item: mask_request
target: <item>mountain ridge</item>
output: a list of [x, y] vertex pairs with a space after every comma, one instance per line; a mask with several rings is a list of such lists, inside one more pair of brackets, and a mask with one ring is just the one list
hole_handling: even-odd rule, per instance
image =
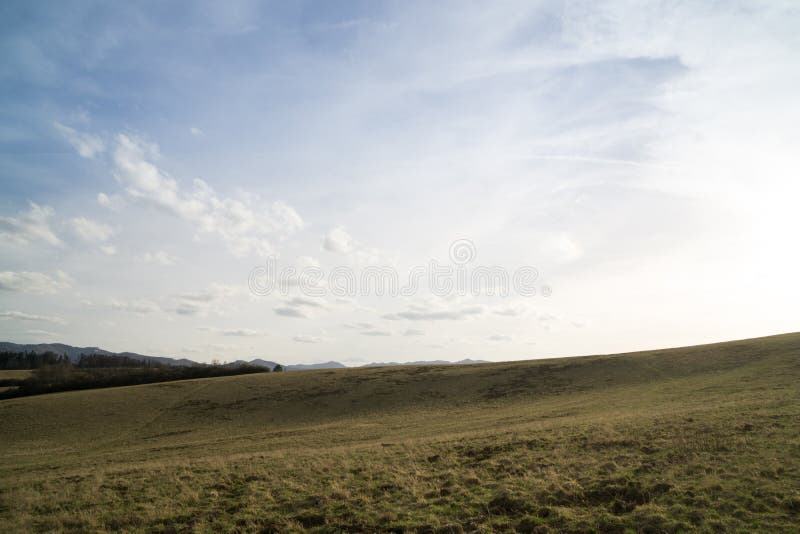
[[[80, 347], [59, 343], [20, 344], [6, 341], [0, 341], [0, 352], [33, 352], [38, 353], [51, 352], [67, 356], [74, 363], [78, 361], [82, 354], [125, 357], [141, 361], [147, 361], [174, 366], [202, 366], [208, 364], [183, 358], [179, 359], [170, 357], [146, 355], [126, 351], [122, 352], [109, 351], [96, 346]], [[443, 360], [403, 362], [373, 362], [358, 366], [351, 367], [336, 361], [306, 364], [280, 364], [286, 371], [299, 371], [329, 369], [403, 366], [452, 365], [464, 365], [490, 362], [483, 360], [462, 359], [454, 362]], [[250, 365], [274, 369], [278, 362], [257, 358], [248, 361], [241, 358], [225, 365]]]
[[93, 346], [85, 347], [78, 347], [61, 343], [18, 344], [11, 342], [0, 342], [0, 351], [13, 352], [33, 352], [38, 354], [46, 352], [52, 352], [58, 354], [65, 355], [74, 363], [78, 361], [82, 354], [125, 357], [141, 361], [148, 361], [168, 365], [182, 366], [203, 365], [187, 359], [179, 359], [161, 356], [156, 356], [144, 355], [127, 351], [121, 352], [113, 352]]

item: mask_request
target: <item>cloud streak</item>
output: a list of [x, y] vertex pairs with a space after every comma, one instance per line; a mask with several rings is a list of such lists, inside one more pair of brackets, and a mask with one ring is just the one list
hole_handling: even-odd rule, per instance
[[78, 217], [70, 220], [70, 224], [74, 233], [82, 240], [86, 242], [102, 242], [108, 240], [113, 233], [113, 229], [108, 225], [94, 221], [84, 217]]
[[0, 290], [28, 293], [41, 294], [55, 294], [71, 287], [73, 282], [67, 274], [62, 271], [58, 271], [53, 275], [37, 272], [23, 271], [19, 272], [9, 271], [4, 271], [0, 273]]
[[33, 314], [17, 311], [4, 311], [0, 313], [0, 318], [7, 319], [13, 319], [25, 321], [45, 322], [57, 324], [66, 325], [67, 323], [64, 319], [54, 316]]
[[259, 335], [258, 331], [250, 329], [229, 329], [210, 327], [197, 327], [197, 330], [202, 331], [218, 334], [223, 336], [232, 337], [255, 337]]
[[39, 205], [33, 202], [29, 202], [29, 208], [27, 212], [22, 212], [16, 217], [0, 216], [0, 235], [21, 244], [27, 244], [41, 242], [53, 246], [60, 246], [62, 243], [50, 226], [50, 222], [55, 212], [51, 207]]
[[481, 306], [470, 306], [452, 310], [411, 310], [390, 314], [383, 315], [384, 319], [396, 321], [398, 320], [421, 321], [458, 321], [482, 314], [485, 309]]
[[93, 159], [105, 150], [105, 144], [100, 137], [92, 134], [79, 132], [72, 128], [55, 121], [54, 126], [57, 130], [79, 154], [82, 158]]

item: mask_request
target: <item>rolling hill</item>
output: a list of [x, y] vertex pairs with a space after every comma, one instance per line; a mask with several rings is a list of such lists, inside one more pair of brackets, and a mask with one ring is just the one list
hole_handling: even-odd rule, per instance
[[0, 519], [9, 531], [229, 531], [560, 532], [796, 531], [800, 513], [800, 333], [724, 343], [626, 354], [486, 364], [328, 369], [298, 373], [272, 373], [55, 394], [0, 401]]

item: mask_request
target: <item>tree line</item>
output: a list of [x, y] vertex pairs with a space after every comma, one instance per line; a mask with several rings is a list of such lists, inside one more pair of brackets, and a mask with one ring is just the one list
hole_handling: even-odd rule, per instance
[[[39, 354], [3, 352], [0, 355], [0, 369], [30, 369], [34, 371], [30, 377], [23, 379], [10, 379], [2, 380], [4, 386], [14, 387], [2, 393], [0, 397], [11, 397], [63, 391], [124, 386], [169, 381], [267, 372], [271, 369], [249, 365], [213, 365], [173, 366], [146, 360], [138, 360], [130, 357], [93, 354], [82, 354], [76, 362], [72, 362], [67, 356], [48, 352]], [[282, 371], [280, 366], [274, 371]]]
[[65, 355], [55, 353], [50, 351], [42, 353], [30, 352], [18, 352], [2, 351], [0, 354], [0, 369], [9, 370], [23, 370], [36, 369], [48, 365], [62, 365], [71, 364], [69, 358]]

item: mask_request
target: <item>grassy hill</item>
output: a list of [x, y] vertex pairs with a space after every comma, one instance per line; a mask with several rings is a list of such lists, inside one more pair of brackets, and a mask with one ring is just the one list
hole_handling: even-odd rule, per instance
[[800, 514], [800, 333], [751, 340], [629, 354], [478, 365], [342, 369], [227, 377], [54, 394], [0, 401], [0, 520], [6, 531], [253, 531], [566, 532], [782, 531], [797, 531]]

